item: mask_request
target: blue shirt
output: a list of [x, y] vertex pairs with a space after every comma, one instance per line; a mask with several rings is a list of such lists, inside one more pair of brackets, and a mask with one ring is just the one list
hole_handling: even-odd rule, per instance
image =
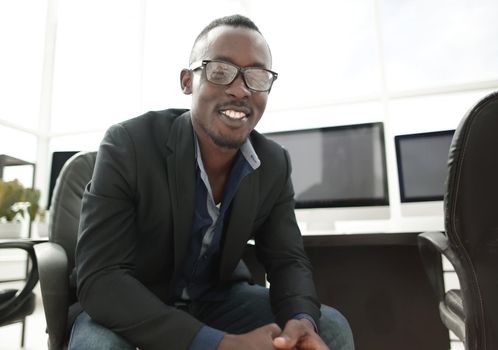
[[[175, 291], [178, 298], [188, 300], [216, 301], [225, 299], [227, 291], [216, 286], [217, 276], [219, 269], [221, 246], [220, 246], [225, 220], [232, 201], [243, 178], [258, 168], [261, 163], [249, 139], [244, 143], [237, 154], [224, 190], [221, 203], [215, 203], [208, 177], [204, 167], [197, 138], [194, 132], [195, 146], [195, 154], [197, 163], [195, 212], [192, 233], [192, 238], [182, 277], [175, 287]], [[205, 349], [215, 349], [226, 333], [208, 326], [203, 326], [190, 344], [190, 350]], [[308, 314], [297, 314], [294, 318], [308, 318], [314, 325], [314, 321]]]
[[195, 152], [197, 164], [196, 181], [196, 194], [194, 219], [189, 253], [185, 262], [181, 281], [175, 285], [175, 291], [178, 298], [190, 300], [216, 301], [225, 299], [226, 291], [216, 287], [217, 274], [219, 270], [220, 246], [226, 216], [239, 185], [243, 178], [259, 167], [260, 162], [249, 140], [245, 142], [237, 154], [231, 169], [223, 194], [221, 203], [215, 203], [208, 177], [200, 153], [197, 139], [195, 136]]

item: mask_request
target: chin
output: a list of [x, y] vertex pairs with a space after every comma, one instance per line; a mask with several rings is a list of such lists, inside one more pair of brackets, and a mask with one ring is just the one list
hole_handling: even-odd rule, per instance
[[218, 146], [223, 148], [232, 149], [239, 149], [245, 142], [247, 138], [247, 137], [235, 139], [231, 139], [226, 137], [210, 135], [211, 136], [211, 140]]

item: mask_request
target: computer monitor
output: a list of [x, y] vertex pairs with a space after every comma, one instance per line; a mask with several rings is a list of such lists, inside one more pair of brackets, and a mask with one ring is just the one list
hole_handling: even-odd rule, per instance
[[280, 144], [289, 151], [292, 164], [292, 175], [297, 209], [308, 208], [334, 208], [376, 206], [384, 206], [389, 204], [383, 123], [370, 123], [270, 133], [264, 135]]
[[400, 135], [395, 136], [395, 149], [396, 151], [400, 196], [401, 203], [431, 201], [439, 201], [443, 200], [444, 194], [444, 185], [447, 174], [447, 164], [449, 151], [454, 132], [454, 130], [446, 130], [442, 131]]
[[79, 151], [58, 151], [52, 153], [52, 159], [50, 176], [49, 189], [49, 193], [48, 200], [47, 209], [50, 209], [51, 201], [56, 181], [62, 168], [68, 159], [75, 155]]
[[269, 138], [280, 144], [289, 151], [292, 164], [292, 180], [294, 185], [296, 204], [296, 217], [304, 234], [312, 234], [320, 231], [330, 233], [338, 230], [338, 222], [342, 226], [346, 223], [370, 220], [388, 219], [390, 214], [383, 124], [380, 122], [278, 132], [265, 134]]

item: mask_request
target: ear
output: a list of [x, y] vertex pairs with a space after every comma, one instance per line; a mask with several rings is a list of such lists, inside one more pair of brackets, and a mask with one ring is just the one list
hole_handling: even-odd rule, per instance
[[187, 69], [182, 69], [180, 76], [180, 81], [182, 92], [187, 95], [189, 95], [192, 93], [192, 89], [193, 73], [191, 70]]

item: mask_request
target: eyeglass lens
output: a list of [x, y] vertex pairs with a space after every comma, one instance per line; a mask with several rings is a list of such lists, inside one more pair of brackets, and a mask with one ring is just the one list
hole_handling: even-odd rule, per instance
[[[227, 85], [233, 82], [238, 73], [238, 68], [227, 63], [215, 61], [211, 61], [206, 64], [206, 76], [208, 80], [216, 84]], [[249, 88], [258, 91], [267, 91], [271, 86], [273, 79], [273, 75], [269, 72], [263, 69], [250, 67], [243, 70], [244, 80]]]

